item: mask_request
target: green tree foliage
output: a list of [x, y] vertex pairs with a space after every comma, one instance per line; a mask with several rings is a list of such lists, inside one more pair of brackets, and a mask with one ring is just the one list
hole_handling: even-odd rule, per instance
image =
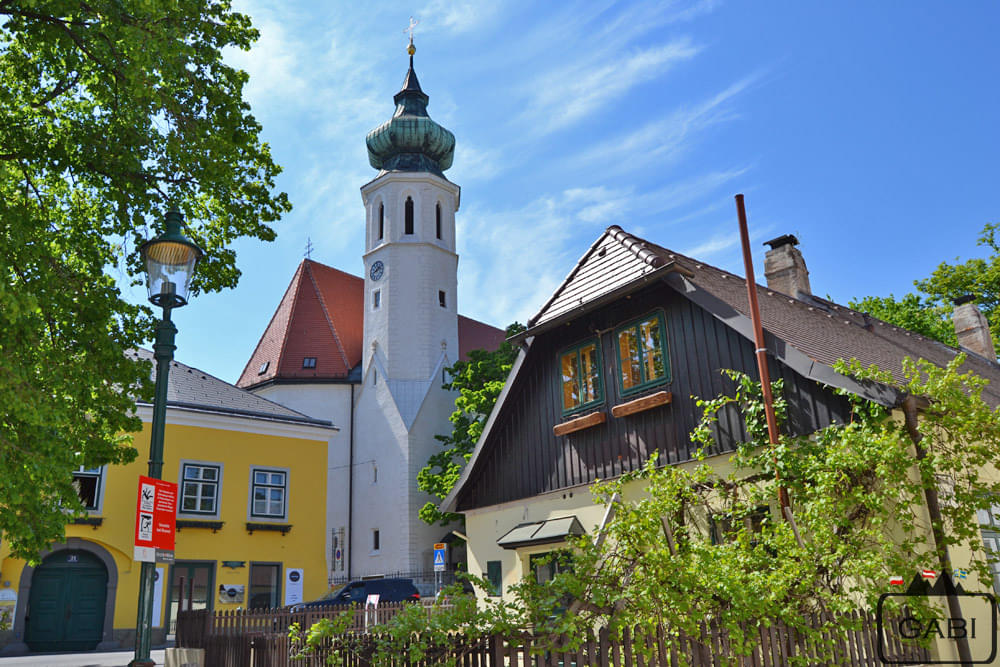
[[[983, 379], [958, 372], [964, 360], [961, 354], [946, 368], [906, 360], [902, 391], [929, 401], [918, 422], [926, 455], [921, 457], [904, 425], [888, 409], [844, 392], [852, 407], [851, 419], [803, 437], [784, 435], [776, 448], [769, 445], [758, 384], [733, 372], [739, 390], [734, 395], [701, 402], [706, 414], [692, 437], [704, 451], [714, 443], [716, 414], [736, 408], [743, 414], [749, 435], [726, 466], [702, 459], [691, 465], [658, 467], [652, 460], [639, 472], [595, 486], [598, 503], [611, 503], [613, 498], [635, 497], [624, 490], [631, 484], [645, 484], [645, 492], [634, 502], [620, 502], [600, 546], [590, 534], [577, 541], [573, 567], [549, 584], [548, 598], [535, 593], [527, 599], [552, 600], [553, 591], [580, 600], [576, 613], [557, 616], [547, 623], [550, 631], [578, 635], [593, 625], [607, 625], [613, 634], [634, 626], [651, 633], [663, 619], [670, 619], [671, 629], [697, 636], [699, 620], [716, 618], [733, 636], [734, 651], [749, 651], [758, 627], [778, 620], [808, 635], [819, 636], [806, 622], [813, 613], [831, 613], [841, 620], [828, 623], [824, 630], [843, 635], [852, 624], [843, 613], [874, 608], [879, 594], [887, 592], [890, 575], [912, 576], [920, 566], [943, 571], [947, 565], [934, 551], [926, 516], [926, 489], [942, 492], [943, 547], [961, 546], [981, 555], [975, 561], [951, 565], [975, 571], [982, 581], [991, 582], [989, 563], [984, 560], [976, 510], [988, 507], [1000, 491], [992, 466], [1000, 455], [1000, 414], [982, 401]], [[778, 513], [776, 471], [789, 491], [801, 544], [791, 524]], [[876, 369], [865, 369], [855, 364], [840, 364], [838, 370], [862, 381], [898, 384]], [[779, 421], [785, 407], [777, 402]]]
[[1000, 223], [992, 223], [985, 226], [978, 240], [979, 245], [989, 248], [992, 254], [987, 258], [974, 258], [961, 263], [941, 263], [927, 279], [914, 281], [918, 294], [907, 294], [898, 300], [892, 295], [885, 297], [867, 297], [850, 301], [849, 305], [856, 310], [865, 311], [880, 319], [950, 345], [958, 346], [951, 319], [953, 300], [967, 294], [975, 295], [977, 304], [989, 323], [995, 345], [1000, 355], [1000, 243], [996, 236]]
[[125, 351], [152, 337], [153, 313], [148, 307], [127, 304], [116, 285], [116, 278], [142, 276], [136, 246], [157, 232], [156, 225], [171, 204], [186, 215], [189, 235], [206, 251], [194, 288], [209, 291], [235, 286], [239, 276], [231, 243], [241, 237], [273, 240], [271, 224], [290, 208], [286, 195], [272, 193], [278, 168], [259, 136], [260, 128], [241, 95], [248, 76], [223, 64], [220, 51], [228, 46], [247, 50], [258, 35], [247, 17], [231, 11], [229, 0], [0, 0], [0, 359], [0, 534], [16, 555], [31, 558], [52, 541], [62, 538], [69, 515], [81, 508], [69, 474], [76, 468], [131, 461], [136, 455], [126, 434], [142, 427], [132, 415], [135, 397], [150, 398], [150, 366], [127, 357]]
[[878, 297], [870, 296], [849, 301], [850, 307], [858, 311], [867, 312], [875, 317], [897, 326], [949, 345], [957, 347], [958, 343], [951, 317], [953, 308], [912, 293], [908, 293], [898, 300], [891, 294], [887, 297]]
[[[504, 340], [497, 351], [476, 350], [470, 351], [468, 361], [459, 361], [446, 370], [451, 380], [443, 388], [460, 393], [455, 402], [456, 409], [449, 418], [453, 426], [452, 434], [435, 436], [445, 449], [431, 456], [426, 466], [417, 473], [418, 488], [441, 500], [446, 498], [458, 480], [476, 445], [491, 411], [503, 387], [517, 354], [517, 348]], [[442, 513], [434, 502], [428, 502], [419, 511], [420, 518], [427, 523], [445, 525], [462, 519], [461, 515], [453, 513]], [[506, 338], [525, 330], [524, 326], [516, 322], [506, 327]]]
[[[888, 383], [927, 402], [918, 419], [921, 453], [904, 424], [886, 408], [845, 392], [852, 409], [850, 419], [803, 437], [783, 434], [777, 447], [769, 446], [759, 384], [730, 371], [737, 388], [733, 395], [699, 402], [705, 413], [692, 438], [704, 452], [714, 444], [718, 414], [737, 409], [746, 421], [748, 436], [730, 457], [705, 458], [701, 453], [688, 464], [660, 466], [653, 456], [641, 470], [593, 486], [595, 502], [616, 509], [604, 529], [571, 540], [568, 549], [553, 553], [564, 564], [549, 582], [540, 583], [530, 578], [508, 588], [514, 599], [481, 598], [479, 607], [464, 605], [425, 630], [410, 616], [392, 620], [366, 640], [372, 665], [388, 664], [416, 641], [411, 660], [433, 655], [438, 664], [456, 664], [457, 656], [444, 650], [456, 636], [518, 636], [530, 629], [540, 650], [574, 650], [596, 626], [607, 628], [612, 637], [623, 637], [626, 629], [642, 638], [664, 629], [667, 638], [682, 633], [699, 638], [701, 621], [714, 618], [727, 632], [731, 654], [717, 657], [720, 665], [733, 665], [759, 642], [760, 629], [779, 621], [809, 637], [816, 652], [833, 651], [835, 639], [858, 627], [847, 613], [873, 609], [879, 595], [889, 590], [889, 576], [912, 577], [919, 568], [946, 569], [933, 547], [926, 511], [926, 490], [941, 492], [943, 545], [957, 552], [960, 545], [979, 556], [950, 566], [973, 571], [981, 583], [992, 581], [975, 513], [994, 504], [1000, 488], [993, 466], [1000, 457], [1000, 412], [982, 401], [983, 379], [958, 372], [964, 361], [961, 354], [946, 368], [906, 360], [901, 384], [875, 369], [841, 362], [837, 370], [864, 382]], [[356, 638], [342, 638], [344, 622], [315, 628], [310, 640], [298, 634], [298, 640], [317, 648], [339, 643], [358, 649]], [[778, 515], [776, 470], [791, 497], [796, 527]], [[926, 599], [910, 598], [908, 603], [917, 617], [930, 612]], [[793, 665], [827, 664], [819, 654], [792, 658]], [[809, 621], [817, 613], [831, 616], [818, 628]], [[334, 652], [329, 664], [342, 664], [345, 653]], [[781, 422], [785, 405], [779, 399], [775, 408]], [[648, 650], [641, 638], [632, 651]], [[484, 591], [490, 584], [474, 579]]]

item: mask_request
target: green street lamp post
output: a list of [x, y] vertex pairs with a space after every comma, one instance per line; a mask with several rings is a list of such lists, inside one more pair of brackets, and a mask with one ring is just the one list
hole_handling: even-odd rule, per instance
[[[177, 330], [170, 318], [171, 310], [187, 304], [190, 281], [197, 263], [203, 254], [200, 248], [183, 234], [181, 228], [183, 218], [179, 212], [172, 210], [166, 213], [164, 233], [144, 243], [139, 249], [146, 269], [149, 299], [154, 305], [162, 307], [162, 319], [157, 328], [154, 350], [156, 365], [155, 395], [151, 428], [148, 476], [159, 480], [162, 475], [164, 440], [169, 367], [173, 357]], [[154, 667], [155, 663], [150, 658], [155, 562], [143, 562], [141, 566], [135, 651], [130, 667]]]

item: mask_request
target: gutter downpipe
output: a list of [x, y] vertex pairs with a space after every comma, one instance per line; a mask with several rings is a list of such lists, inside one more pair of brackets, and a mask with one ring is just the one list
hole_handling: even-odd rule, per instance
[[[952, 571], [948, 546], [944, 543], [943, 524], [938, 493], [935, 488], [925, 486], [925, 495], [939, 568], [943, 573]], [[921, 462], [926, 456], [926, 451], [921, 444], [923, 437], [918, 428], [918, 398], [908, 394], [901, 403], [906, 429], [915, 448], [917, 460]], [[956, 640], [961, 664], [973, 664], [967, 637], [961, 637]], [[962, 619], [962, 614], [958, 599], [955, 595], [947, 595], [949, 613], [953, 619]]]
[[801, 542], [790, 508], [790, 503], [787, 488], [782, 484], [777, 465], [777, 458], [773, 450], [779, 443], [779, 437], [773, 405], [773, 399], [767, 359], [767, 351], [759, 311], [754, 273], [750, 248], [746, 214], [743, 194], [736, 194], [735, 198], [737, 207], [745, 270], [750, 313], [754, 333], [755, 351], [762, 389], [769, 439], [771, 446], [782, 516], [792, 524], [797, 540]]
[[350, 422], [348, 481], [348, 522], [347, 575], [348, 581], [353, 580], [352, 572], [353, 556], [353, 488], [354, 466], [354, 444], [355, 440], [354, 415], [355, 384], [351, 382], [350, 389]]

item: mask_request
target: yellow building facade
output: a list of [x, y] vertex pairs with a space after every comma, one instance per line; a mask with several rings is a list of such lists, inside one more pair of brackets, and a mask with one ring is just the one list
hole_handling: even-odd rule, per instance
[[[217, 610], [275, 607], [321, 596], [327, 589], [329, 568], [325, 551], [327, 451], [335, 429], [329, 422], [313, 419], [251, 394], [180, 363], [171, 369], [162, 479], [179, 483], [174, 563], [158, 563], [153, 612], [153, 645], [163, 643], [172, 632], [178, 607]], [[138, 406], [144, 429], [133, 438], [139, 455], [132, 464], [79, 471], [74, 475], [89, 513], [66, 527], [66, 542], [51, 546], [34, 567], [0, 547], [0, 613], [6, 610], [13, 626], [0, 634], [1, 652], [110, 649], [134, 644], [141, 564], [133, 559], [138, 477], [147, 473], [152, 406]]]

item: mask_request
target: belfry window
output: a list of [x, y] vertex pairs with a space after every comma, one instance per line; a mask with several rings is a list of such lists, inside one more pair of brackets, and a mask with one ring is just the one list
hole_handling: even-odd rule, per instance
[[404, 233], [411, 236], [414, 232], [414, 205], [411, 197], [407, 197], [405, 202]]
[[441, 240], [442, 236], [441, 210], [440, 201], [436, 205], [436, 238]]
[[384, 237], [384, 204], [380, 203], [379, 207], [378, 216], [378, 240], [382, 240]]

